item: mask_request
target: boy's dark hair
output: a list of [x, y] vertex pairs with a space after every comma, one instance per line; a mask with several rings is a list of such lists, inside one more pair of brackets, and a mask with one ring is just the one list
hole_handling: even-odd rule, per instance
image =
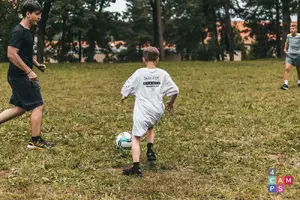
[[148, 47], [146, 48], [145, 48], [143, 52], [143, 56], [146, 61], [154, 61], [158, 59], [159, 57], [159, 52], [157, 48], [155, 47]]
[[38, 1], [34, 0], [26, 0], [22, 5], [21, 12], [23, 17], [27, 16], [26, 15], [26, 12], [32, 13], [36, 11], [40, 11], [42, 10], [41, 6]]

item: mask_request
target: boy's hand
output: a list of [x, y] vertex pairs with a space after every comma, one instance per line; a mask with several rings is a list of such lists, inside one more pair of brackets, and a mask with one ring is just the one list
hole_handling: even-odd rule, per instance
[[123, 104], [124, 100], [128, 97], [122, 96], [122, 97], [121, 101]]
[[167, 101], [167, 109], [166, 107], [167, 111], [172, 111], [173, 109], [173, 103], [169, 101], [168, 103]]
[[40, 64], [36, 67], [42, 72], [44, 72], [46, 69], [46, 65], [42, 64]]
[[285, 49], [284, 50], [284, 51], [287, 55], [287, 50]]

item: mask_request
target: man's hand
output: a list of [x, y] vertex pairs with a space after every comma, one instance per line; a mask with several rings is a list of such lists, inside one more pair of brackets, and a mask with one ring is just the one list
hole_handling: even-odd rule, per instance
[[30, 80], [33, 81], [38, 81], [37, 75], [31, 70], [27, 75]]
[[40, 64], [36, 67], [42, 72], [44, 72], [46, 69], [46, 65], [42, 64]]

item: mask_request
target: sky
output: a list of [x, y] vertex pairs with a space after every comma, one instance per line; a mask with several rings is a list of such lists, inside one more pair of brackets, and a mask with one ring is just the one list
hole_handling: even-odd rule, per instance
[[106, 10], [114, 12], [120, 12], [120, 13], [126, 10], [126, 1], [124, 0], [116, 0], [116, 3], [111, 3], [111, 5], [108, 9], [107, 7]]
[[[106, 10], [114, 12], [119, 12], [121, 13], [126, 10], [126, 1], [124, 0], [116, 0], [116, 3], [112, 3], [110, 7], [108, 8], [106, 8]], [[297, 17], [295, 16], [290, 17], [292, 18], [292, 21], [296, 21], [297, 19]], [[242, 19], [234, 18], [236, 19], [231, 19], [234, 20], [240, 20]]]

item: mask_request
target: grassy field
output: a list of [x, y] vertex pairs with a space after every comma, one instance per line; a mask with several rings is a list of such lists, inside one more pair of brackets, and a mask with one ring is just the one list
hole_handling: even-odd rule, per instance
[[[160, 67], [167, 70], [180, 89], [180, 94], [175, 104], [174, 114], [166, 113], [156, 128], [156, 142], [154, 147], [159, 160], [153, 169], [146, 165], [146, 142], [143, 138], [141, 161], [144, 177], [140, 178], [121, 176], [122, 169], [131, 165], [131, 155], [129, 150], [116, 150], [114, 142], [116, 136], [119, 132], [131, 130], [134, 97], [123, 104], [118, 104], [121, 97], [120, 90], [125, 81], [141, 64], [100, 65], [96, 64], [85, 65], [73, 64], [49, 65], [46, 74], [38, 73], [46, 108], [44, 117], [42, 133], [47, 140], [57, 143], [55, 148], [45, 151], [30, 151], [25, 148], [30, 137], [29, 122], [29, 114], [0, 125], [0, 199], [160, 199], [233, 199], [237, 200], [248, 199], [300, 199], [300, 90], [297, 86], [296, 69], [292, 70], [289, 91], [283, 91], [279, 89], [283, 81], [284, 62], [275, 61], [262, 61], [227, 63], [185, 62], [181, 63], [161, 63]], [[272, 167], [277, 169], [277, 175], [290, 175], [294, 177], [294, 185], [285, 188], [285, 192], [281, 194], [268, 194], [268, 169]], [[7, 65], [3, 63], [0, 67], [0, 112], [7, 108], [11, 91], [6, 80]]]

